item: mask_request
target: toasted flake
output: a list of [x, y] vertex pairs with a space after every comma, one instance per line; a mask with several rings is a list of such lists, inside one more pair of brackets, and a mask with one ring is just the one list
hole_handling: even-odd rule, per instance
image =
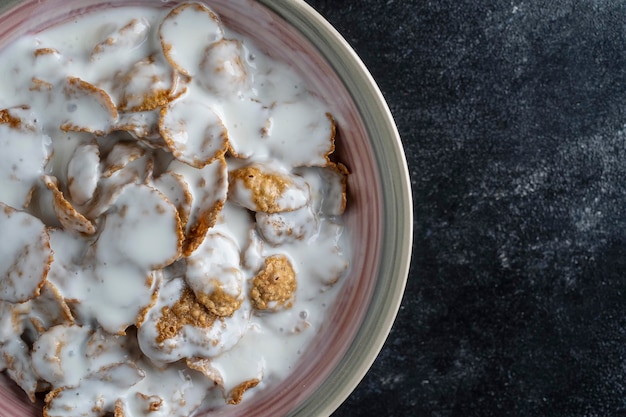
[[175, 158], [197, 168], [201, 168], [224, 155], [227, 149], [228, 139], [227, 132], [219, 116], [209, 107], [204, 103], [183, 98], [170, 103], [162, 109], [159, 124], [159, 130]]
[[150, 23], [143, 17], [138, 19], [133, 19], [122, 27], [112, 33], [94, 47], [91, 56], [91, 60], [98, 60], [104, 54], [116, 54], [123, 50], [129, 50], [143, 43], [148, 38], [150, 27]]
[[121, 91], [118, 106], [118, 110], [122, 112], [140, 112], [154, 110], [166, 104], [172, 99], [170, 94], [173, 88], [174, 77], [172, 74], [173, 70], [168, 65], [160, 63], [156, 56], [150, 56], [135, 63], [128, 73], [124, 74], [118, 82]]
[[252, 306], [256, 309], [274, 311], [291, 308], [294, 300], [296, 287], [296, 275], [291, 263], [287, 257], [283, 255], [273, 255], [266, 258], [264, 268], [254, 277], [250, 291], [250, 298]]
[[200, 358], [187, 358], [186, 363], [188, 367], [202, 373], [204, 375], [212, 381], [219, 386], [223, 386], [223, 379], [221, 374], [218, 369], [212, 366], [212, 362], [210, 359]]
[[100, 175], [100, 154], [98, 144], [88, 143], [77, 146], [67, 166], [67, 172], [68, 190], [71, 201], [80, 206], [86, 204], [94, 195]]
[[105, 220], [105, 225], [96, 244], [96, 256], [102, 261], [115, 263], [121, 260], [126, 260], [149, 270], [160, 269], [170, 264], [180, 256], [183, 236], [179, 218], [175, 207], [157, 190], [146, 185], [132, 184], [125, 188], [123, 193], [118, 197], [115, 203], [115, 210], [110, 211]]
[[[242, 99], [233, 102], [226, 101], [222, 104], [225, 113], [233, 116], [224, 118], [223, 120], [228, 132], [229, 151], [231, 155], [237, 158], [246, 159], [250, 158], [267, 159], [271, 157], [270, 152], [272, 150], [267, 148], [268, 139], [267, 135], [271, 127], [270, 112], [271, 108], [258, 100], [250, 99]], [[243, 118], [234, 116], [241, 113], [245, 113], [247, 117]]]
[[51, 83], [36, 77], [32, 77], [31, 82], [32, 80], [32, 86], [28, 88], [32, 91], [51, 91], [53, 87], [53, 84]]
[[92, 84], [75, 77], [68, 77], [64, 88], [64, 92], [67, 102], [65, 108], [65, 118], [61, 124], [60, 129], [64, 131], [89, 132], [99, 135], [103, 135], [110, 131], [112, 126], [118, 118], [118, 112], [111, 98], [108, 93]]
[[5, 237], [0, 248], [0, 278], [0, 300], [12, 302], [23, 302], [39, 295], [41, 288], [44, 284], [53, 259], [53, 254], [50, 248], [49, 237], [45, 225], [37, 218], [27, 213], [18, 211], [0, 202], [0, 229]]
[[207, 47], [200, 65], [200, 70], [196, 77], [205, 88], [210, 91], [219, 95], [236, 95], [240, 92], [248, 89], [248, 79], [247, 72], [242, 55], [242, 46], [240, 41], [229, 39], [222, 39]]
[[236, 203], [253, 211], [260, 211], [268, 213], [274, 213], [286, 211], [293, 211], [306, 205], [309, 199], [309, 187], [301, 177], [273, 169], [267, 165], [253, 164], [229, 172], [229, 199]]
[[193, 76], [199, 71], [200, 63], [205, 49], [213, 43], [223, 38], [223, 28], [218, 16], [210, 9], [200, 3], [184, 3], [170, 11], [161, 24], [158, 31], [162, 49], [169, 63], [178, 71], [187, 76]]
[[152, 186], [161, 192], [177, 209], [181, 222], [182, 227], [185, 228], [187, 224], [191, 211], [193, 199], [189, 186], [182, 175], [168, 170], [153, 181]]
[[318, 219], [308, 205], [294, 211], [269, 214], [262, 212], [256, 212], [255, 217], [257, 230], [264, 240], [272, 245], [276, 246], [297, 241], [303, 241], [314, 236], [318, 229]]
[[260, 380], [255, 378], [255, 379], [246, 380], [231, 390], [229, 396], [227, 403], [233, 405], [239, 404], [243, 400], [243, 396], [246, 391], [257, 386], [260, 382]]
[[85, 215], [90, 218], [97, 218], [109, 209], [116, 201], [128, 185], [137, 184], [145, 184], [150, 182], [154, 166], [154, 162], [151, 154], [147, 153], [142, 156], [131, 161], [127, 160], [123, 163], [118, 165], [115, 169], [109, 171], [110, 175], [101, 177], [98, 184], [94, 197], [84, 211]]
[[76, 210], [69, 201], [65, 198], [63, 193], [58, 189], [58, 182], [56, 178], [51, 176], [43, 176], [43, 180], [45, 184], [52, 192], [54, 196], [53, 207], [55, 213], [59, 221], [64, 228], [73, 232], [86, 235], [93, 235], [96, 231], [95, 226], [83, 215]]
[[222, 317], [231, 316], [240, 306], [243, 300], [242, 288], [243, 284], [243, 274], [240, 268], [240, 252], [235, 242], [230, 238], [220, 233], [209, 233], [196, 251], [186, 259], [186, 267], [185, 280], [194, 293], [198, 301], [208, 309], [212, 314]]
[[82, 345], [89, 338], [91, 331], [88, 327], [71, 324], [54, 326], [41, 335], [33, 344], [32, 359], [33, 368], [41, 378], [57, 387], [78, 385], [81, 379], [85, 376], [82, 372], [85, 359], [82, 353]]
[[112, 256], [102, 259], [103, 254], [99, 253], [95, 260], [96, 265], [93, 272], [86, 273], [82, 279], [86, 281], [83, 287], [79, 289], [81, 293], [81, 301], [80, 309], [87, 309], [87, 315], [93, 317], [104, 330], [115, 335], [124, 335], [130, 326], [136, 325], [138, 319], [144, 310], [154, 305], [158, 284], [152, 277], [151, 273], [133, 263]]
[[33, 51], [33, 55], [36, 57], [51, 55], [53, 56], [57, 56], [60, 54], [59, 53], [56, 49], [52, 48], [38, 48]]
[[209, 229], [215, 225], [219, 214], [226, 200], [228, 188], [227, 181], [227, 166], [224, 158], [219, 158], [201, 169], [197, 169], [176, 160], [170, 164], [168, 170], [182, 175], [190, 190], [193, 198], [191, 212], [185, 230], [185, 241], [183, 247], [183, 256], [189, 256], [201, 244]]
[[334, 151], [335, 125], [333, 117], [322, 108], [318, 108], [318, 104], [304, 101], [289, 103], [278, 103], [273, 106], [270, 112], [271, 127], [267, 133], [267, 140], [270, 144], [272, 157], [294, 166], [325, 166], [329, 161], [329, 155]]
[[27, 107], [17, 107], [0, 110], [0, 148], [4, 161], [11, 161], [0, 165], [0, 201], [13, 207], [20, 209], [28, 207], [34, 189], [40, 181], [45, 166], [51, 154], [50, 140], [41, 133], [36, 121], [36, 115]]
[[135, 143], [131, 142], [125, 142], [121, 141], [116, 143], [109, 152], [105, 158], [102, 176], [105, 177], [109, 177], [114, 173], [126, 167], [130, 163], [140, 158], [146, 154], [146, 150]]
[[149, 312], [143, 324], [139, 327], [138, 336], [139, 344], [143, 352], [154, 361], [169, 363], [177, 361], [183, 358], [207, 358], [215, 356], [230, 349], [236, 344], [247, 329], [250, 315], [249, 308], [238, 308], [231, 317], [218, 317], [207, 310], [196, 298], [192, 290], [188, 288], [183, 280], [178, 277], [164, 284], [161, 289], [157, 303]]

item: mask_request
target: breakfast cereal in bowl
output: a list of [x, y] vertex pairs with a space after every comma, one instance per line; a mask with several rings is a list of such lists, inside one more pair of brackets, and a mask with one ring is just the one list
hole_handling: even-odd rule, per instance
[[173, 416], [246, 414], [281, 415], [296, 412], [334, 370], [360, 330], [378, 280], [371, 273], [380, 265], [382, 223], [377, 218], [364, 231], [361, 222], [380, 211], [380, 180], [363, 159], [373, 151], [357, 141], [364, 132], [363, 121], [337, 76], [327, 79], [314, 71], [331, 71], [318, 54], [293, 27], [277, 24], [281, 18], [266, 6], [246, 1], [97, 3], [79, 7], [77, 2], [20, 2], [1, 17], [18, 23], [0, 36], [5, 41], [0, 54], [0, 164], [0, 294], [0, 367], [4, 373], [0, 395], [12, 395], [17, 403], [0, 406], [20, 415], [67, 416]]

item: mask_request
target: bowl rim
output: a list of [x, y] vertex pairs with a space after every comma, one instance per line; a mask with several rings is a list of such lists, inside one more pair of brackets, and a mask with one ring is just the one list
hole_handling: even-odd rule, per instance
[[392, 328], [402, 301], [410, 267], [413, 235], [413, 206], [410, 176], [402, 142], [392, 114], [380, 89], [364, 63], [342, 35], [319, 13], [303, 0], [257, 0], [263, 5], [281, 17], [304, 35], [317, 49], [335, 71], [354, 100], [371, 139], [381, 179], [383, 202], [384, 224], [382, 242], [382, 253], [375, 290], [370, 306], [355, 337], [338, 365], [315, 391], [292, 412], [289, 416], [329, 416], [348, 398], [371, 367], [382, 348]]

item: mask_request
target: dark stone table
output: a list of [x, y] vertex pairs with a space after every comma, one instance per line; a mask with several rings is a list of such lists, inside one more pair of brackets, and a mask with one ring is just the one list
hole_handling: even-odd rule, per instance
[[394, 114], [406, 149], [414, 195], [415, 234], [412, 266], [405, 296], [396, 324], [374, 366], [356, 390], [334, 416], [564, 416], [626, 416], [626, 2], [609, 0], [309, 0], [350, 42], [373, 73]]

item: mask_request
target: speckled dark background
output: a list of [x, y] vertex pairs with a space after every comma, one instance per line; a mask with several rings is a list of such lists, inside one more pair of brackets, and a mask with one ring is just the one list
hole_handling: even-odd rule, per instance
[[354, 47], [377, 80], [396, 119], [407, 154], [414, 196], [415, 234], [412, 267], [403, 304], [390, 337], [370, 372], [334, 416], [459, 416], [626, 416], [626, 1], [416, 0], [308, 0]]

